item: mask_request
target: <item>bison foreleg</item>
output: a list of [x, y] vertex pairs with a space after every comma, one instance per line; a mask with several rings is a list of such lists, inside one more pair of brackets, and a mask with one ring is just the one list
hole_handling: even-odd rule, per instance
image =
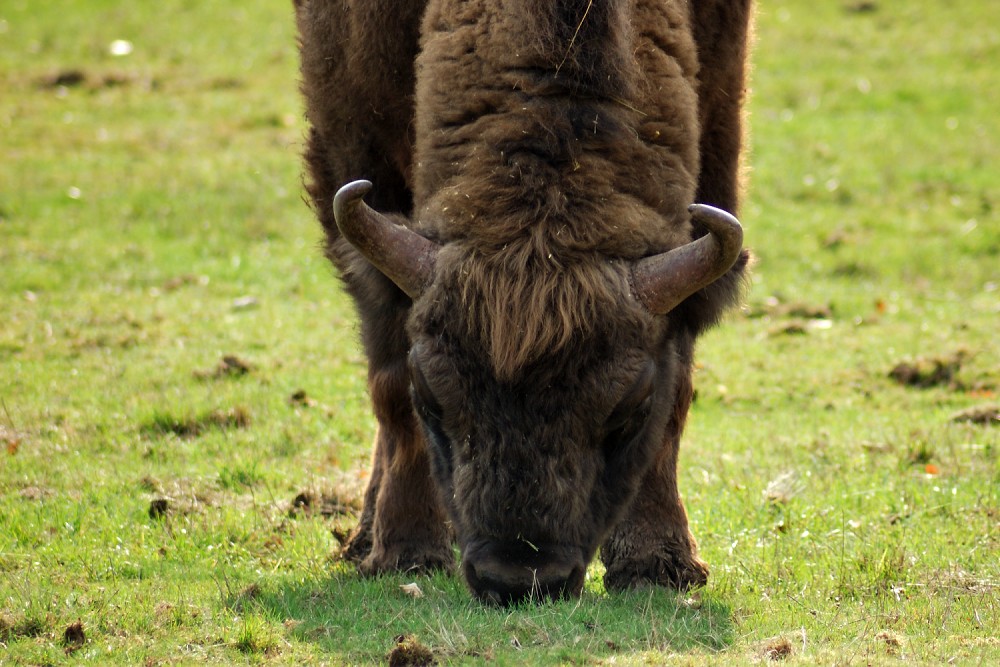
[[379, 437], [377, 434], [371, 474], [368, 486], [364, 496], [362, 512], [357, 526], [340, 554], [340, 558], [359, 564], [366, 559], [371, 552], [375, 512], [384, 464], [382, 458], [378, 454], [379, 450], [378, 443]]
[[[630, 512], [616, 527], [601, 548], [601, 559], [606, 567], [604, 582], [607, 590], [621, 590], [656, 585], [682, 590], [707, 583], [708, 567], [697, 555], [697, 545], [688, 527], [687, 518], [679, 496], [666, 491], [664, 480], [647, 478], [645, 487]], [[655, 491], [651, 489], [654, 484], [661, 487]]]
[[659, 585], [681, 590], [705, 584], [708, 576], [708, 567], [697, 555], [697, 544], [689, 529], [686, 513], [676, 487], [676, 480], [662, 469], [649, 472], [630, 511], [616, 527], [601, 547], [601, 559], [607, 568], [604, 578], [606, 590], [620, 590], [655, 585]]
[[371, 551], [359, 565], [359, 571], [364, 574], [373, 575], [394, 571], [428, 571], [440, 569], [453, 570], [455, 561], [442, 507], [430, 477], [429, 462], [425, 451], [411, 451], [396, 456], [383, 473], [374, 514]]
[[677, 461], [680, 437], [693, 394], [690, 372], [691, 345], [686, 345], [682, 357], [688, 360], [681, 375], [674, 405], [674, 413], [655, 464], [645, 476], [632, 506], [601, 546], [600, 557], [606, 568], [604, 579], [606, 590], [618, 590], [659, 585], [681, 590], [706, 584], [709, 567], [697, 556], [697, 544], [689, 528], [687, 515], [677, 485]]
[[371, 575], [394, 571], [449, 569], [454, 568], [454, 556], [444, 510], [430, 475], [427, 448], [413, 415], [408, 392], [408, 376], [395, 364], [396, 372], [384, 370], [372, 374], [370, 381], [372, 400], [379, 423], [371, 484], [367, 492], [359, 526], [343, 553], [344, 557], [357, 561], [360, 573]]

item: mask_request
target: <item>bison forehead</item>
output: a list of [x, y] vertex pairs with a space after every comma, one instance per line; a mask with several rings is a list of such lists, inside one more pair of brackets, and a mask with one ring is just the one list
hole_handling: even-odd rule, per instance
[[450, 342], [450, 353], [475, 357], [470, 362], [484, 367], [496, 380], [507, 383], [518, 381], [541, 362], [549, 373], [559, 373], [556, 358], [569, 359], [569, 367], [590, 361], [601, 362], [614, 355], [613, 349], [625, 350], [634, 347], [652, 348], [651, 337], [657, 336], [664, 323], [653, 317], [630, 295], [624, 265], [592, 255], [561, 262], [559, 258], [533, 251], [529, 246], [511, 247], [494, 254], [466, 253], [457, 258], [458, 248], [450, 248], [450, 261], [439, 264], [439, 275], [427, 294], [414, 305], [409, 325], [412, 340], [426, 338]]

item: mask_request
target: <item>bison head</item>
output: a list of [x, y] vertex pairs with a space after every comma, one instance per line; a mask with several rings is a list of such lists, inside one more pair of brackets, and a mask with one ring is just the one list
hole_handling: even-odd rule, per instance
[[434, 478], [453, 522], [463, 557], [462, 571], [472, 591], [482, 599], [508, 603], [535, 595], [553, 597], [580, 595], [587, 565], [604, 537], [627, 508], [664, 439], [674, 414], [681, 373], [672, 340], [677, 325], [664, 316], [689, 296], [723, 275], [739, 256], [743, 232], [733, 216], [710, 207], [692, 206], [691, 216], [709, 230], [709, 235], [670, 251], [637, 260], [616, 259], [585, 252], [555, 268], [525, 266], [531, 259], [513, 260], [502, 252], [486, 256], [458, 243], [439, 244], [376, 213], [361, 201], [371, 184], [362, 180], [343, 187], [334, 200], [336, 220], [345, 238], [414, 300], [408, 331], [411, 342], [409, 360], [413, 405], [426, 434]]

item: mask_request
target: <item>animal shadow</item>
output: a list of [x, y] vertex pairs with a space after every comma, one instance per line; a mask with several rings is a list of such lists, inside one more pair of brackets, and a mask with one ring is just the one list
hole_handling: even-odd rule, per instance
[[[404, 649], [409, 652], [416, 645], [424, 655], [426, 649], [438, 663], [486, 659], [507, 663], [503, 656], [525, 658], [528, 650], [541, 660], [548, 657], [561, 661], [656, 652], [723, 651], [734, 642], [733, 612], [729, 605], [707, 592], [681, 593], [654, 587], [622, 593], [605, 593], [598, 577], [590, 577], [580, 600], [528, 601], [506, 609], [482, 603], [473, 598], [459, 577], [445, 573], [418, 575], [395, 574], [368, 578], [359, 576], [351, 565], [338, 562], [324, 579], [287, 577], [273, 584], [252, 588], [252, 605], [269, 618], [282, 621], [290, 639], [312, 643], [318, 650], [350, 663], [383, 662]], [[238, 595], [229, 602], [237, 606], [248, 603]]]

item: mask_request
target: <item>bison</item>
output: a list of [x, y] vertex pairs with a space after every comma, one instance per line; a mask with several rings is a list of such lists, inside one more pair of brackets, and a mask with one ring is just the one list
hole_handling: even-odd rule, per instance
[[358, 527], [341, 553], [365, 574], [454, 567], [453, 542], [461, 549], [461, 572], [475, 597], [504, 604], [530, 598], [579, 596], [588, 564], [599, 550], [608, 591], [651, 584], [680, 588], [704, 584], [709, 570], [697, 553], [677, 484], [678, 444], [692, 398], [694, 340], [740, 298], [748, 258], [736, 218], [750, 0], [295, 0], [308, 131], [307, 188], [326, 236], [325, 248], [357, 307], [369, 367], [368, 386], [378, 424], [371, 475]]

